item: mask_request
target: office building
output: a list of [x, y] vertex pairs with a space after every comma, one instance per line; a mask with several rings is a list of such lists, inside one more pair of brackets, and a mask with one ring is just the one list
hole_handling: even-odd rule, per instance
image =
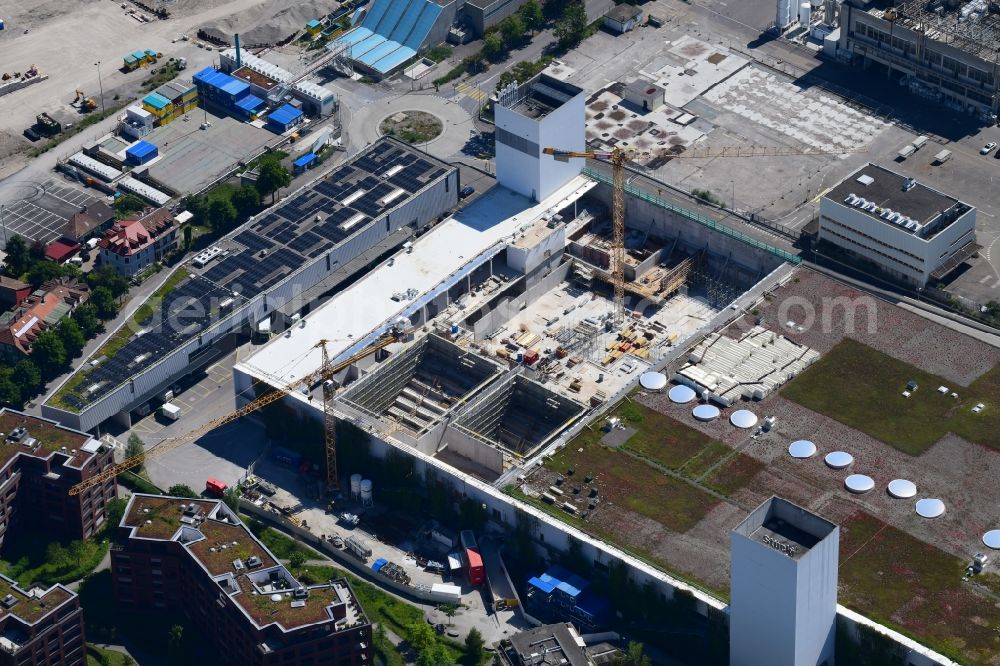
[[82, 666], [87, 663], [83, 616], [77, 595], [59, 583], [48, 588], [35, 586], [25, 589], [6, 576], [0, 574], [0, 666]]
[[880, 270], [902, 282], [921, 288], [929, 282], [938, 282], [980, 248], [976, 243], [976, 208], [904, 176], [873, 164], [868, 164], [847, 178], [823, 196], [820, 203], [819, 239], [832, 244], [853, 255], [876, 264]]

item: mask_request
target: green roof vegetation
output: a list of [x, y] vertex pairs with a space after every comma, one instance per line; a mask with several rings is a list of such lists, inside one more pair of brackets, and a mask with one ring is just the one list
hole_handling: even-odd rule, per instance
[[[995, 367], [967, 387], [962, 387], [914, 367], [851, 339], [845, 339], [780, 391], [784, 397], [863, 432], [905, 453], [916, 456], [925, 451], [947, 433], [952, 432], [969, 441], [1000, 450], [1000, 366]], [[908, 398], [901, 395], [909, 381], [916, 381], [920, 387]], [[938, 386], [946, 386], [960, 395], [958, 399], [937, 393]], [[986, 407], [980, 414], [973, 414], [971, 408], [981, 401]]]
[[[329, 586], [311, 589], [303, 607], [295, 608], [291, 606], [292, 599], [289, 594], [283, 594], [281, 601], [272, 601], [269, 594], [253, 594], [250, 582], [242, 581], [244, 592], [233, 599], [242, 605], [256, 622], [262, 626], [276, 622], [289, 629], [330, 619], [326, 610], [329, 605], [339, 600], [339, 596], [334, 588]], [[359, 620], [363, 620], [364, 615], [359, 615]]]
[[[178, 505], [189, 501], [160, 497], [139, 496], [135, 498], [130, 511], [123, 524], [130, 527], [138, 527], [137, 535], [141, 537], [160, 539], [168, 539], [173, 536], [181, 525], [181, 512]], [[215, 504], [210, 502], [197, 502], [205, 511], [209, 511]]]
[[[43, 420], [32, 417], [25, 417], [10, 411], [5, 411], [0, 417], [0, 432], [9, 433], [18, 426], [25, 426], [28, 431], [28, 436], [37, 439], [41, 449], [36, 449], [35, 454], [43, 457], [47, 456], [49, 452], [58, 451], [64, 446], [69, 450], [77, 449], [78, 453], [75, 462], [81, 460], [90, 455], [84, 452], [79, 452], [80, 447], [88, 440], [89, 436], [73, 432]], [[32, 453], [21, 444], [9, 444], [4, 441], [0, 441], [0, 465], [4, 465], [19, 453]]]
[[[1000, 652], [1000, 609], [995, 601], [1000, 580], [994, 576], [977, 577], [964, 583], [962, 579], [966, 563], [860, 510], [842, 523], [840, 541], [839, 600], [843, 604], [905, 634], [962, 663], [992, 664]], [[972, 587], [984, 585], [993, 589], [993, 595], [978, 593]]]
[[6, 579], [0, 577], [0, 598], [6, 597], [9, 593], [17, 599], [17, 603], [9, 610], [0, 608], [0, 616], [8, 613], [17, 617], [28, 623], [34, 623], [71, 597], [71, 593], [61, 588], [56, 587], [51, 589], [40, 597], [30, 597], [18, 590]]
[[[206, 538], [189, 546], [190, 551], [202, 562], [212, 575], [218, 575], [229, 572], [234, 572], [233, 561], [240, 558], [245, 563], [248, 558], [255, 555], [261, 559], [263, 568], [274, 566], [275, 562], [245, 527], [206, 519], [199, 528]], [[231, 545], [235, 542], [236, 546]]]
[[[133, 315], [117, 330], [112, 334], [92, 356], [93, 359], [112, 358], [134, 337], [137, 331], [156, 313], [150, 303], [162, 301], [177, 285], [191, 275], [185, 268], [179, 268], [167, 278], [165, 282], [138, 307]], [[52, 397], [48, 402], [54, 407], [78, 414], [79, 409], [66, 402], [65, 397], [79, 394], [80, 389], [86, 385], [92, 366], [86, 365], [77, 370]]]

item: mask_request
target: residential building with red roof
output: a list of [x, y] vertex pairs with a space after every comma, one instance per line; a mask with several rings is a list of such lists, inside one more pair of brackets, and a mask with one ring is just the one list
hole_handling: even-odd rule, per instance
[[78, 283], [69, 283], [53, 282], [33, 292], [18, 306], [0, 315], [0, 360], [15, 362], [31, 354], [31, 345], [41, 331], [55, 326], [65, 317], [72, 313], [75, 308], [89, 300], [90, 292], [88, 286]]
[[10, 309], [16, 307], [26, 300], [32, 291], [30, 285], [17, 279], [0, 275], [0, 310]]
[[177, 247], [178, 239], [177, 234], [178, 224], [170, 211], [163, 208], [159, 208], [139, 218], [122, 220], [115, 223], [99, 242], [101, 264], [111, 266], [124, 276], [131, 276], [157, 261]]

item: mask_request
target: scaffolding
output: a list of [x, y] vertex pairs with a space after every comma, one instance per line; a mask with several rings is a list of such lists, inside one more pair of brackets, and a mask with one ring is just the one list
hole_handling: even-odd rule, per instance
[[925, 34], [929, 39], [955, 47], [987, 62], [998, 63], [1000, 58], [1000, 7], [995, 1], [977, 0], [970, 2], [960, 2], [956, 0], [903, 0], [894, 7], [884, 11], [882, 18], [896, 23], [915, 32]]

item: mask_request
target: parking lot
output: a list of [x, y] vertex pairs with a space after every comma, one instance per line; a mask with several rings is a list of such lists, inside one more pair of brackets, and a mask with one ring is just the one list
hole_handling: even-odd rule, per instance
[[82, 190], [52, 181], [24, 189], [23, 198], [5, 204], [0, 210], [5, 237], [9, 238], [15, 234], [20, 236], [30, 242], [36, 241], [46, 244], [62, 236], [64, 227], [69, 218], [87, 205], [90, 205], [100, 200], [92, 194]]

